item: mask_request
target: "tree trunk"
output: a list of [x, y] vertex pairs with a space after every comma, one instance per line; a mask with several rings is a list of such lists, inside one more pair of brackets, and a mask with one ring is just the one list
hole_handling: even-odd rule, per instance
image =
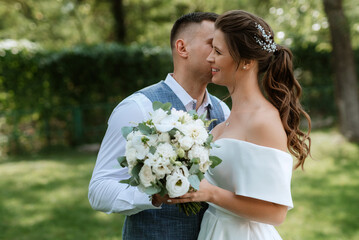
[[355, 67], [354, 55], [351, 44], [350, 35], [350, 29], [342, 7], [342, 0], [323, 0], [325, 11], [329, 22], [332, 45], [333, 68], [335, 73], [335, 80], [334, 78], [335, 85], [336, 101], [339, 112], [339, 118], [340, 130], [343, 135], [351, 141], [359, 142], [359, 109], [358, 86], [357, 77]]
[[114, 18], [115, 22], [114, 26], [115, 34], [116, 41], [123, 43], [125, 42], [126, 33], [125, 28], [125, 16], [123, 6], [123, 0], [111, 0], [112, 4], [112, 11]]

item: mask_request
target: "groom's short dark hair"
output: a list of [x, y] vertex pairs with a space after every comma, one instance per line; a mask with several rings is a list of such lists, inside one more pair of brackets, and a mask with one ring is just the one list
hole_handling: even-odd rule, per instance
[[205, 20], [215, 22], [218, 16], [218, 14], [210, 12], [193, 12], [182, 16], [178, 19], [176, 21], [173, 26], [171, 31], [170, 40], [171, 48], [174, 48], [175, 41], [178, 34], [180, 32], [184, 29], [190, 24], [195, 23], [200, 23]]

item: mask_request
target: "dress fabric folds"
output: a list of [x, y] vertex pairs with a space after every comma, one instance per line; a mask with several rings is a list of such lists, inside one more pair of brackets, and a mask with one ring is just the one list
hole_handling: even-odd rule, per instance
[[[233, 192], [238, 195], [254, 198], [287, 206], [289, 209], [293, 208], [290, 185], [291, 181], [293, 165], [293, 160], [290, 154], [276, 149], [262, 146], [240, 140], [229, 138], [224, 138], [214, 141], [218, 148], [214, 147], [211, 151], [211, 154], [219, 157], [224, 161], [215, 168], [208, 171], [205, 176], [210, 183]], [[272, 225], [256, 222], [239, 216], [210, 202], [209, 207], [205, 213], [202, 221], [200, 233], [198, 239], [203, 240], [280, 240], [281, 238], [277, 231]]]

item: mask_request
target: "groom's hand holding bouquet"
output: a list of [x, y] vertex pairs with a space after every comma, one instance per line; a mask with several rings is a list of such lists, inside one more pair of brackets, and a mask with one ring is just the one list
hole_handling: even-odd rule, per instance
[[[125, 155], [117, 159], [122, 167], [127, 167], [130, 178], [119, 182], [135, 186], [152, 197], [154, 194], [164, 197], [168, 195], [172, 199], [183, 195], [190, 191], [198, 190], [200, 183], [209, 167], [213, 168], [222, 162], [217, 156], [210, 156], [210, 150], [213, 145], [213, 136], [207, 132], [208, 125], [214, 120], [205, 120], [205, 114], [198, 116], [195, 111], [186, 112], [172, 108], [170, 103], [154, 102], [150, 119], [145, 122], [140, 123], [134, 127], [122, 127], [122, 133], [127, 142]], [[201, 207], [201, 203], [192, 203], [178, 204], [180, 208], [186, 215], [198, 213]]]

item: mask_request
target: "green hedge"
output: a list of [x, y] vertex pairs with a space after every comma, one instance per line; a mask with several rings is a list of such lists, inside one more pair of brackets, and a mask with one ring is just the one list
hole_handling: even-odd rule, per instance
[[[18, 52], [0, 51], [0, 109], [1, 113], [0, 122], [0, 142], [6, 143], [6, 152], [19, 152], [30, 149], [40, 149], [45, 146], [58, 145], [75, 145], [90, 142], [97, 142], [101, 141], [109, 114], [114, 106], [124, 98], [137, 90], [154, 83], [165, 78], [167, 73], [172, 71], [172, 58], [169, 50], [155, 47], [143, 46], [133, 46], [129, 47], [113, 44], [104, 44], [93, 46], [80, 46], [59, 51], [42, 51], [32, 52], [24, 50]], [[330, 65], [330, 56], [328, 52], [316, 52], [314, 46], [304, 49], [294, 49], [296, 73], [299, 77], [304, 90], [303, 99], [303, 104], [313, 117], [320, 117], [335, 116], [336, 110], [334, 103], [332, 77]], [[209, 85], [210, 91], [221, 98], [225, 97], [227, 93], [226, 88]], [[88, 131], [87, 126], [98, 127], [97, 131]]]
[[[35, 53], [24, 50], [15, 54], [10, 51], [3, 51], [1, 55], [0, 74], [0, 110], [2, 114], [3, 123], [0, 127], [4, 142], [10, 143], [6, 151], [15, 152], [31, 149], [38, 149], [48, 145], [74, 145], [83, 143], [88, 141], [89, 136], [84, 135], [77, 129], [83, 125], [89, 126], [105, 125], [112, 108], [122, 99], [131, 93], [145, 86], [152, 84], [165, 77], [165, 73], [172, 71], [171, 51], [143, 46], [129, 47], [111, 44], [93, 46], [81, 46], [56, 52], [40, 51]], [[91, 141], [99, 141], [103, 135], [103, 130], [95, 136], [90, 137]], [[36, 141], [32, 141], [35, 137]]]

